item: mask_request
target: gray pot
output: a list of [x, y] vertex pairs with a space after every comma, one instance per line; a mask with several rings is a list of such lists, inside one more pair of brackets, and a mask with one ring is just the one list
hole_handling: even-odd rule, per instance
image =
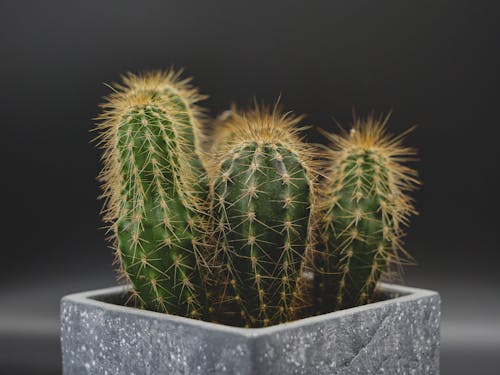
[[227, 326], [131, 308], [119, 305], [125, 288], [117, 287], [75, 294], [64, 297], [61, 303], [61, 332], [63, 371], [65, 375], [76, 374], [246, 374], [414, 374], [431, 375], [439, 373], [439, 348], [440, 296], [435, 292], [386, 284], [382, 284], [379, 289], [390, 298], [384, 301], [266, 328], [250, 329]]

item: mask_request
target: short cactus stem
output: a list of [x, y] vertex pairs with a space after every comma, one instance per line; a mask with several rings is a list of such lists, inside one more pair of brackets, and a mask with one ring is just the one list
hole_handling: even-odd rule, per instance
[[365, 121], [358, 120], [349, 134], [337, 135], [327, 135], [333, 142], [330, 155], [331, 167], [327, 175], [329, 181], [323, 190], [321, 232], [325, 253], [319, 257], [320, 276], [318, 282], [319, 295], [323, 298], [322, 306], [324, 310], [331, 311], [365, 304], [374, 300], [377, 282], [393, 270], [393, 265], [399, 265], [408, 256], [402, 248], [403, 227], [407, 224], [409, 215], [415, 213], [411, 199], [405, 194], [418, 183], [415, 171], [401, 164], [415, 153], [414, 150], [401, 146], [402, 136], [392, 138], [386, 134], [385, 120], [370, 117]]
[[[221, 301], [226, 304], [224, 313], [231, 312], [243, 319], [241, 324], [251, 327], [261, 327], [293, 320], [297, 310], [304, 306], [298, 289], [307, 246], [310, 240], [312, 209], [314, 197], [314, 176], [310, 159], [310, 149], [299, 141], [293, 128], [298, 119], [280, 115], [276, 109], [272, 112], [257, 109], [247, 114], [233, 113], [228, 127], [232, 136], [221, 147], [212, 187], [212, 214], [215, 224], [215, 234], [218, 252], [218, 262], [222, 264], [224, 291]], [[239, 308], [239, 313], [231, 310]]]
[[193, 103], [202, 98], [184, 81], [180, 81], [177, 73], [148, 73], [143, 76], [128, 75], [124, 80], [124, 85], [117, 85], [115, 91], [103, 106], [105, 111], [98, 126], [100, 141], [104, 148], [104, 168], [101, 174], [106, 201], [105, 218], [110, 224], [114, 234], [117, 256], [121, 266], [121, 273], [133, 286], [133, 297], [140, 308], [198, 318], [202, 316], [204, 308], [200, 266], [204, 231], [206, 231], [204, 214], [206, 185], [205, 172], [196, 151], [196, 139], [199, 135], [198, 113]]

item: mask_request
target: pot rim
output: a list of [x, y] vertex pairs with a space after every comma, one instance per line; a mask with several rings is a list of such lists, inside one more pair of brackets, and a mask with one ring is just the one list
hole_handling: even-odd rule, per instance
[[241, 335], [247, 337], [256, 337], [274, 333], [302, 326], [312, 325], [321, 321], [348, 316], [387, 305], [409, 301], [431, 296], [438, 296], [437, 292], [429, 290], [386, 283], [379, 283], [378, 287], [379, 291], [390, 296], [388, 299], [364, 305], [314, 316], [304, 318], [289, 322], [261, 328], [248, 328], [232, 326], [174, 315], [139, 309], [103, 301], [108, 296], [126, 292], [131, 289], [130, 285], [110, 287], [71, 294], [63, 297], [61, 303], [66, 301], [79, 304], [90, 305], [106, 310], [110, 310], [135, 315], [146, 318], [165, 319], [175, 323], [205, 328], [211, 330]]

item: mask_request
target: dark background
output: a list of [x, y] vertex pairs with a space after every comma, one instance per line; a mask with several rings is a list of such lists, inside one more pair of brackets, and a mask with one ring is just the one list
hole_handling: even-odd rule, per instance
[[[290, 1], [71, 1], [55, 1], [1, 1], [0, 6], [0, 136], [2, 212], [0, 278], [0, 372], [7, 374], [47, 374], [60, 372], [58, 333], [58, 305], [61, 295], [115, 284], [111, 252], [105, 243], [99, 215], [98, 188], [95, 178], [99, 168], [99, 154], [90, 143], [92, 125], [100, 98], [110, 91], [103, 83], [118, 80], [121, 73], [175, 65], [186, 69], [202, 92], [211, 95], [205, 104], [215, 116], [232, 101], [245, 105], [254, 96], [270, 103], [281, 94], [285, 108], [309, 115], [307, 121], [324, 129], [333, 128], [332, 116], [348, 127], [353, 107], [359, 113], [394, 111], [389, 128], [396, 133], [418, 123], [419, 127], [408, 139], [408, 144], [419, 147], [421, 160], [418, 167], [425, 185], [416, 195], [421, 215], [414, 219], [406, 245], [420, 264], [406, 271], [406, 284], [440, 291], [443, 299], [442, 348], [442, 374], [495, 374], [500, 372], [500, 279], [499, 275], [500, 251], [496, 243], [499, 209], [498, 199], [500, 46], [499, 3], [495, 1]], [[311, 132], [310, 139], [319, 140], [317, 133]]]

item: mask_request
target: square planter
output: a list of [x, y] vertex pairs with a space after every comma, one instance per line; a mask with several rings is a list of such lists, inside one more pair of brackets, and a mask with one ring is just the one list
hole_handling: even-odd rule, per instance
[[439, 373], [440, 309], [440, 297], [436, 292], [387, 284], [382, 284], [380, 290], [388, 299], [383, 301], [266, 328], [251, 329], [232, 327], [121, 306], [124, 287], [117, 287], [75, 294], [64, 297], [61, 303], [61, 337], [64, 374], [243, 374], [412, 374], [433, 375]]

